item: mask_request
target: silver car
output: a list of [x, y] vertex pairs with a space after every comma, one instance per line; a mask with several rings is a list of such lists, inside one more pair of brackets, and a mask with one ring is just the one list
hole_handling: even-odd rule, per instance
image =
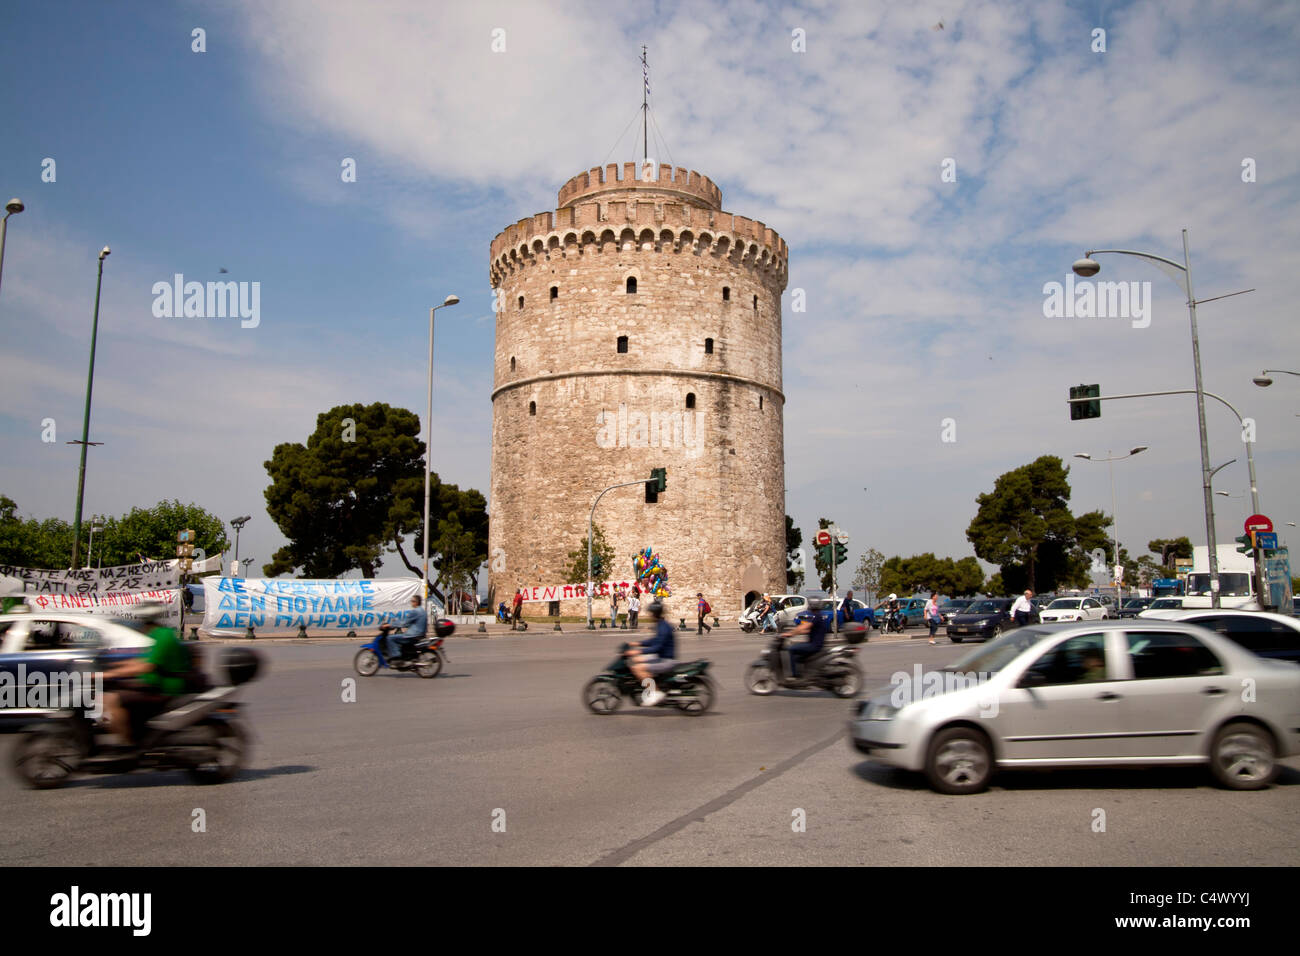
[[895, 673], [890, 690], [857, 703], [849, 730], [853, 747], [877, 760], [906, 770], [923, 771], [934, 789], [953, 795], [985, 790], [996, 769], [1137, 766], [1207, 764], [1215, 779], [1226, 788], [1245, 790], [1263, 788], [1275, 777], [1277, 759], [1300, 753], [1300, 665], [1263, 659], [1215, 633], [1194, 625], [1144, 619], [1027, 626], [1010, 632], [974, 650], [940, 672]]

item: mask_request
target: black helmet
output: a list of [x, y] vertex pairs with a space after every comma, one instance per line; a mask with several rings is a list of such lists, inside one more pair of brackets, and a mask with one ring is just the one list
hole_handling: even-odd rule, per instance
[[664, 610], [662, 603], [656, 600], [649, 604], [648, 610], [651, 616], [656, 619], [662, 618]]

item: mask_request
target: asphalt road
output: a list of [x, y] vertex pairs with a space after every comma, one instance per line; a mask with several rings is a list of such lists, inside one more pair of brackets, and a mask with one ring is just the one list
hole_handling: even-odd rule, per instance
[[[720, 687], [718, 706], [703, 718], [625, 705], [609, 718], [589, 714], [579, 699], [583, 684], [613, 657], [620, 635], [579, 631], [451, 640], [449, 667], [434, 681], [386, 671], [356, 681], [356, 702], [343, 702], [343, 689], [357, 645], [350, 642], [258, 642], [270, 664], [267, 677], [245, 688], [256, 742], [250, 768], [229, 784], [204, 788], [175, 773], [82, 778], [55, 792], [26, 791], [8, 772], [0, 779], [4, 816], [0, 861], [4, 865], [715, 864], [1024, 865], [1293, 865], [1300, 860], [1300, 760], [1287, 760], [1277, 784], [1262, 793], [1217, 790], [1202, 769], [1003, 773], [986, 794], [952, 798], [931, 792], [920, 778], [865, 761], [845, 741], [849, 703], [822, 692], [783, 692], [766, 699], [746, 694], [740, 675], [764, 641], [731, 629], [704, 639], [683, 635], [678, 656], [710, 658]], [[913, 640], [861, 646], [869, 687], [886, 684], [894, 671], [948, 664], [965, 649]], [[1105, 812], [1105, 832], [1093, 831], [1098, 809]], [[13, 739], [0, 738], [6, 762]], [[194, 832], [199, 809], [206, 832]]]

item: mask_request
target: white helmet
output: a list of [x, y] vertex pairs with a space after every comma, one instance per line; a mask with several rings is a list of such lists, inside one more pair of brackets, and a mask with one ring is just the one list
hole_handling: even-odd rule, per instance
[[889, 597], [887, 598], [890, 600], [896, 600], [898, 596], [894, 593], [890, 593]]

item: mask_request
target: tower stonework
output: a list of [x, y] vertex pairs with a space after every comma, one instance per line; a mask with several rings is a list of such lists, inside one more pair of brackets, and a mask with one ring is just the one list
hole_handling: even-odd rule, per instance
[[[664, 603], [674, 617], [692, 617], [696, 591], [702, 591], [718, 613], [732, 614], [752, 592], [786, 590], [781, 300], [789, 272], [786, 242], [762, 223], [722, 211], [720, 188], [695, 171], [626, 163], [575, 175], [559, 192], [558, 208], [508, 226], [491, 243], [490, 277], [496, 299], [489, 569], [496, 600], [509, 601], [517, 586], [564, 585], [571, 552], [585, 539], [592, 501], [606, 486], [649, 478], [654, 467], [667, 470], [667, 490], [649, 504], [641, 487], [618, 488], [602, 497], [594, 519], [614, 551], [616, 567], [596, 580], [632, 580], [632, 555], [650, 546], [661, 556], [673, 594]], [[562, 600], [561, 614], [585, 613], [585, 599]]]

